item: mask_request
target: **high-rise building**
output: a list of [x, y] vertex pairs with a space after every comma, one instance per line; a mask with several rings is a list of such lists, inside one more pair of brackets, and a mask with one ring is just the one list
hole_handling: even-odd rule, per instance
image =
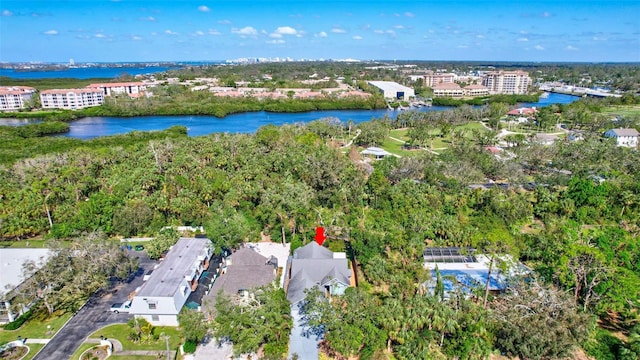
[[485, 74], [482, 80], [482, 85], [486, 86], [491, 94], [524, 94], [528, 93], [528, 88], [532, 82], [527, 72], [521, 71], [493, 71]]

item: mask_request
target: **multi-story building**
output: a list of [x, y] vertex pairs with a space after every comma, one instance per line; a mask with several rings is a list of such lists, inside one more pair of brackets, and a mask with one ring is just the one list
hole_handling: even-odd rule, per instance
[[94, 88], [86, 88], [82, 89], [54, 89], [41, 91], [40, 95], [42, 108], [51, 108], [70, 109], [72, 110], [101, 105], [104, 101], [104, 95], [102, 90]]
[[528, 93], [528, 88], [532, 83], [528, 73], [523, 71], [493, 71], [484, 74], [482, 81], [482, 85], [486, 86], [491, 94], [524, 94]]
[[435, 97], [460, 97], [464, 96], [464, 91], [459, 84], [455, 83], [442, 83], [434, 86], [432, 88], [433, 93]]
[[122, 94], [125, 94], [131, 97], [137, 97], [143, 94], [146, 89], [146, 84], [142, 82], [124, 82], [120, 83], [99, 83], [91, 84], [86, 87], [94, 89], [100, 89], [103, 93], [104, 96], [110, 96]]
[[155, 268], [149, 277], [136, 293], [132, 300], [130, 311], [137, 318], [143, 318], [155, 326], [179, 326], [177, 317], [192, 292], [197, 290], [200, 279], [209, 267], [213, 253], [211, 241], [205, 238], [181, 238], [168, 252], [161, 263]]
[[424, 86], [428, 87], [432, 87], [439, 84], [448, 83], [452, 83], [455, 81], [456, 75], [452, 73], [437, 73], [429, 72], [423, 76], [424, 82]]
[[25, 102], [29, 101], [32, 97], [36, 90], [35, 88], [23, 86], [0, 86], [0, 111], [4, 111], [17, 110], [21, 109], [25, 107]]

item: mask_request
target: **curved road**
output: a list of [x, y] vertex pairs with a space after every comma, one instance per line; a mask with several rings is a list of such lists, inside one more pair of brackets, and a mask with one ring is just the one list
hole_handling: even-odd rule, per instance
[[139, 257], [139, 269], [132, 281], [115, 286], [110, 293], [102, 297], [90, 299], [44, 347], [40, 350], [33, 359], [35, 360], [70, 359], [73, 354], [76, 350], [86, 339], [92, 333], [105, 326], [118, 323], [126, 323], [131, 316], [128, 314], [114, 314], [109, 311], [112, 304], [116, 302], [123, 302], [128, 299], [130, 293], [132, 292], [143, 283], [143, 276], [148, 270], [152, 269], [156, 262], [149, 259], [144, 253], [136, 252], [131, 252], [131, 255]]

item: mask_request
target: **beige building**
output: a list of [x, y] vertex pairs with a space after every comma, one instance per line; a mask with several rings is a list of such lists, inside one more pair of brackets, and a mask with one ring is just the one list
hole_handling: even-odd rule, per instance
[[454, 83], [456, 75], [452, 73], [437, 73], [429, 72], [423, 76], [424, 82], [424, 86], [428, 87], [432, 87], [439, 84]]
[[31, 87], [21, 86], [0, 86], [0, 111], [5, 111], [18, 110], [24, 108], [26, 102], [30, 100], [36, 91], [36, 89]]
[[45, 90], [40, 93], [42, 107], [46, 109], [55, 108], [72, 110], [101, 105], [104, 101], [104, 95], [102, 89], [92, 88], [85, 88], [83, 89], [57, 89]]
[[455, 83], [443, 83], [433, 86], [432, 89], [433, 93], [435, 97], [463, 97], [467, 96], [469, 97], [484, 96], [489, 94], [489, 90], [484, 86], [475, 84], [469, 85], [463, 88], [459, 84]]
[[521, 71], [493, 71], [485, 74], [482, 80], [482, 85], [486, 86], [489, 90], [490, 94], [524, 94], [528, 93], [528, 88], [533, 83], [527, 72]]
[[146, 89], [146, 84], [139, 82], [124, 82], [120, 83], [101, 83], [91, 84], [87, 86], [89, 88], [102, 90], [104, 96], [110, 96], [122, 94], [125, 94], [131, 97], [137, 97], [143, 94]]

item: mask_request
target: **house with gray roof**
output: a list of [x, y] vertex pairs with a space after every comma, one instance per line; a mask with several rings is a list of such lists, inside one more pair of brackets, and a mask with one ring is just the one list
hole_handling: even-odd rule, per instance
[[225, 273], [216, 278], [208, 294], [205, 296], [206, 302], [212, 306], [215, 306], [217, 296], [221, 292], [227, 295], [241, 295], [251, 289], [271, 284], [276, 280], [277, 270], [277, 261], [272, 257], [266, 257], [257, 252], [254, 248], [244, 247], [234, 252], [225, 259], [226, 268]]
[[291, 312], [293, 320], [293, 327], [290, 335], [289, 350], [289, 359], [296, 355], [301, 359], [318, 359], [318, 344], [322, 335], [311, 333], [304, 325], [303, 318], [302, 305], [305, 298], [305, 289], [319, 288], [327, 297], [344, 294], [345, 290], [352, 284], [353, 274], [351, 270], [345, 253], [335, 253], [315, 242], [310, 243], [295, 250], [293, 255], [289, 257], [285, 271], [286, 278], [285, 287], [287, 298], [291, 303]]
[[197, 289], [199, 280], [209, 267], [213, 252], [211, 241], [206, 238], [181, 238], [169, 251], [162, 262], [156, 267], [147, 280], [137, 291], [131, 303], [130, 312], [137, 318], [144, 318], [155, 326], [179, 326], [177, 316], [185, 304], [191, 293]]
[[317, 287], [325, 291], [325, 295], [342, 295], [351, 284], [352, 273], [344, 253], [335, 253], [319, 245], [315, 241], [295, 250], [293, 256], [289, 258], [287, 269], [288, 280], [286, 283], [287, 298], [293, 305], [303, 300], [305, 296], [304, 291], [313, 287]]
[[617, 146], [630, 147], [634, 147], [634, 148], [638, 146], [638, 140], [640, 133], [636, 129], [630, 128], [619, 128], [617, 129], [611, 129], [604, 133], [605, 137], [615, 138], [616, 140]]

